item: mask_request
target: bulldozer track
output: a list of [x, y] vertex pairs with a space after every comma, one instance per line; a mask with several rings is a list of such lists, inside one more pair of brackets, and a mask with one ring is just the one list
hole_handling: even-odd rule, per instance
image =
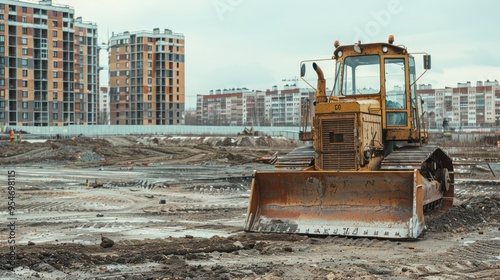
[[401, 148], [394, 150], [391, 154], [384, 158], [381, 164], [381, 170], [389, 170], [394, 171], [409, 170], [420, 169], [422, 164], [431, 154], [437, 147], [432, 145], [427, 145], [423, 146], [412, 146]]

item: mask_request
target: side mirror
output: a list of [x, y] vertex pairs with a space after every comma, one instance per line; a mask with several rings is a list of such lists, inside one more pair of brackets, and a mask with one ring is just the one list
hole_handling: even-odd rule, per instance
[[424, 69], [428, 70], [431, 69], [431, 55], [424, 55], [423, 58], [424, 59], [423, 64]]
[[301, 64], [300, 76], [303, 77], [305, 76], [306, 70], [305, 64]]

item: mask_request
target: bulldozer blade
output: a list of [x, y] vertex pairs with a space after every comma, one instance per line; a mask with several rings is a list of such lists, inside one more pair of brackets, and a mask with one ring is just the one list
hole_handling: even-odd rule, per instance
[[245, 231], [258, 232], [289, 233], [319, 235], [334, 235], [399, 239], [416, 239], [424, 228], [423, 200], [425, 195], [422, 181], [426, 181], [417, 169], [412, 171], [305, 171], [255, 172], [251, 190], [249, 205], [245, 227]]

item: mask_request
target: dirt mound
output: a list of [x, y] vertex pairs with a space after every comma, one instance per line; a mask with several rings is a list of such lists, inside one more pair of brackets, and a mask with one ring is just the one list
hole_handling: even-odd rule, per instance
[[478, 197], [473, 197], [464, 202], [459, 206], [455, 206], [441, 216], [435, 217], [430, 217], [430, 221], [427, 222], [428, 229], [433, 232], [463, 232], [476, 231], [480, 227], [484, 226], [489, 223], [497, 223], [500, 219], [500, 196], [484, 197], [486, 196], [476, 196]]

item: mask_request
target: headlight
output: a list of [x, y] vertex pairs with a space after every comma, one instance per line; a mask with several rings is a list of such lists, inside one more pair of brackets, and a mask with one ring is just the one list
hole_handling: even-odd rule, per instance
[[355, 44], [353, 48], [355, 52], [358, 52], [356, 53], [361, 54], [362, 50], [359, 44], [357, 44], [359, 43]]
[[337, 53], [338, 57], [342, 57], [343, 53], [344, 52], [340, 51]]
[[387, 46], [383, 46], [382, 49], [383, 52], [386, 53], [388, 52], [388, 47]]

